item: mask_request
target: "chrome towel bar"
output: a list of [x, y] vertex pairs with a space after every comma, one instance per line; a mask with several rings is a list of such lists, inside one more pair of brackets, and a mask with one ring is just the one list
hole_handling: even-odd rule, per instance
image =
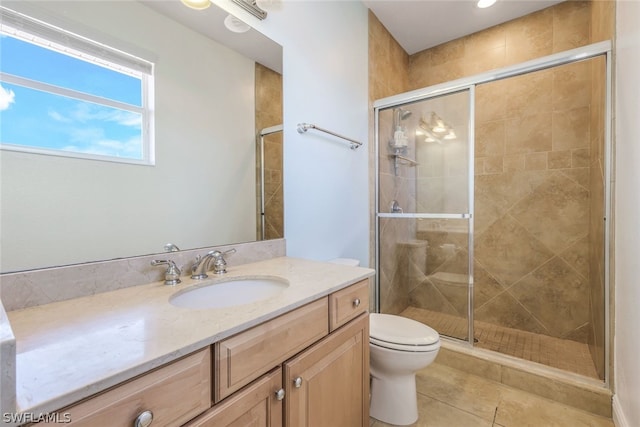
[[362, 145], [362, 143], [341, 135], [325, 129], [319, 127], [313, 124], [303, 123], [299, 123], [297, 126], [298, 133], [302, 134], [306, 132], [310, 129], [314, 129], [348, 141], [352, 150], [356, 149]]

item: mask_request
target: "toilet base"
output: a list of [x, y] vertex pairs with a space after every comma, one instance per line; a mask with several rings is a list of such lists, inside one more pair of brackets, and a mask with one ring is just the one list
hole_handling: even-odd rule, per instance
[[409, 425], [415, 423], [418, 419], [417, 396], [415, 374], [401, 375], [394, 376], [393, 378], [386, 378], [372, 374], [371, 379], [371, 393], [370, 416], [387, 424], [402, 425]]

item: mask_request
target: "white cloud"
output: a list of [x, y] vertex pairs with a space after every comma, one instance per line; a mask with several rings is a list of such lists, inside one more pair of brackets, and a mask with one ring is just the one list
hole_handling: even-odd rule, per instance
[[0, 84], [0, 111], [2, 111], [7, 110], [10, 106], [11, 104], [15, 102], [15, 94], [12, 90], [8, 90], [3, 87]]
[[55, 121], [67, 123], [71, 123], [73, 121], [72, 120], [64, 116], [58, 112], [53, 110], [49, 110], [48, 113], [49, 117], [53, 118]]
[[126, 111], [107, 108], [87, 103], [79, 103], [71, 113], [72, 118], [83, 123], [94, 120], [102, 121], [113, 122], [123, 126], [141, 128], [141, 115]]

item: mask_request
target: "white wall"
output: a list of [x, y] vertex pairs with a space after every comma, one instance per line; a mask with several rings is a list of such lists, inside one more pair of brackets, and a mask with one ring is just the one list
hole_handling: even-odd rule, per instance
[[161, 252], [165, 243], [172, 242], [184, 249], [255, 240], [255, 143], [254, 62], [219, 44], [172, 21], [137, 2], [72, 2], [21, 2], [23, 10], [39, 14], [42, 18], [123, 50], [148, 55], [155, 61], [156, 165], [152, 167], [8, 152], [0, 153], [2, 176], [1, 184], [2, 272]]
[[638, 214], [640, 210], [640, 16], [640, 1], [617, 1], [617, 7], [615, 120], [616, 124], [616, 136], [615, 245], [615, 310], [614, 371], [615, 378], [614, 419], [619, 427], [640, 426], [640, 311], [638, 307], [640, 303], [640, 230], [638, 223]]
[[[368, 196], [368, 17], [366, 8], [360, 1], [284, 1], [281, 10], [269, 12], [267, 19], [261, 22], [252, 17], [242, 16], [246, 21], [284, 47], [283, 71], [284, 109], [284, 168], [285, 236], [287, 243], [287, 255], [322, 260], [337, 257], [358, 258], [363, 266], [368, 264], [369, 231]], [[354, 151], [343, 141], [313, 130], [301, 135], [296, 132], [296, 125], [302, 122], [311, 123], [362, 142], [365, 145]], [[225, 9], [231, 6], [221, 4]]]

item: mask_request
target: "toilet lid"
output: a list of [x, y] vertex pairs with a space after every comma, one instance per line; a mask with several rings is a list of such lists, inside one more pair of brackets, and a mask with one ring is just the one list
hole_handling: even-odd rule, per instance
[[439, 342], [439, 334], [433, 329], [428, 326], [414, 320], [395, 315], [391, 315], [378, 313], [370, 313], [370, 336], [374, 342], [383, 343], [383, 342], [408, 346], [430, 346]]

